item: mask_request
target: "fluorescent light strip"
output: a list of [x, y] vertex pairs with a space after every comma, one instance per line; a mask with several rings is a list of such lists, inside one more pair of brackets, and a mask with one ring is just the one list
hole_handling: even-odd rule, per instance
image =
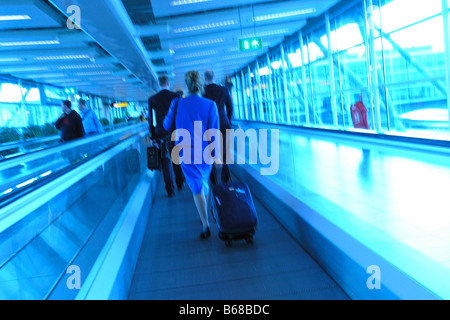
[[256, 33], [247, 34], [240, 36], [239, 39], [241, 39], [253, 37], [257, 36], [259, 37], [276, 35], [281, 34], [286, 34], [291, 32], [287, 29], [286, 28], [282, 29], [273, 30], [258, 32], [255, 34]]
[[88, 82], [81, 82], [69, 80], [65, 81], [57, 81], [51, 82], [60, 86], [69, 87], [74, 87], [78, 88], [82, 86], [87, 86], [91, 87], [92, 85], [92, 83]]
[[106, 77], [90, 78], [87, 80], [92, 81], [106, 81], [115, 80], [123, 82], [123, 77], [117, 76], [115, 77]]
[[41, 79], [45, 79], [55, 81], [55, 79], [70, 79], [68, 76], [63, 73], [53, 74], [48, 74], [42, 73], [44, 74], [27, 74], [26, 77], [28, 78]]
[[86, 64], [84, 65], [74, 65], [62, 66], [58, 66], [58, 69], [64, 70], [77, 69], [81, 69], [96, 68], [100, 68], [104, 67], [104, 65], [96, 64]]
[[44, 177], [49, 175], [53, 172], [51, 171], [52, 170], [48, 171], [40, 175], [40, 177]]
[[237, 59], [242, 58], [249, 58], [257, 55], [257, 52], [250, 52], [248, 53], [235, 55], [231, 55], [225, 56], [222, 58], [220, 59], [223, 60]]
[[172, 1], [170, 2], [170, 6], [175, 6], [186, 5], [199, 3], [213, 1], [211, 0], [175, 0], [177, 1]]
[[253, 18], [254, 21], [262, 21], [275, 19], [288, 17], [317, 12], [315, 8], [310, 8], [308, 9], [304, 9], [291, 11], [287, 12], [258, 16]]
[[32, 18], [28, 15], [4, 15], [0, 16], [0, 21], [6, 21], [23, 20], [29, 20]]
[[34, 57], [34, 59], [39, 61], [50, 60], [63, 60], [82, 59], [87, 59], [91, 57], [88, 55], [62, 55], [60, 56], [46, 56]]
[[216, 22], [191, 26], [185, 27], [177, 28], [172, 31], [175, 33], [180, 33], [194, 31], [208, 29], [216, 28], [226, 26], [233, 25], [237, 23], [237, 21], [235, 20], [226, 20], [224, 21]]
[[7, 189], [7, 190], [3, 192], [3, 195], [5, 195], [10, 193], [14, 190], [11, 188]]
[[23, 59], [19, 58], [0, 58], [0, 62], [14, 62], [23, 61]]
[[9, 72], [11, 73], [20, 72], [39, 71], [49, 70], [45, 67], [26, 67], [24, 68], [5, 68], [0, 70], [3, 72]]
[[201, 59], [203, 60], [190, 61], [190, 62], [175, 64], [174, 67], [175, 69], [195, 65], [203, 64], [207, 63], [211, 63], [211, 59]]
[[179, 55], [175, 56], [175, 59], [185, 59], [189, 58], [200, 57], [205, 56], [218, 54], [216, 50], [206, 50], [208, 51], [204, 51], [196, 52], [191, 54]]
[[88, 76], [105, 75], [109, 75], [113, 73], [110, 71], [99, 71], [97, 72], [84, 72], [76, 73], [77, 76]]
[[198, 41], [180, 44], [174, 46], [174, 49], [188, 48], [191, 47], [199, 46], [212, 44], [221, 43], [225, 41], [225, 39], [221, 38], [217, 39], [215, 39]]
[[42, 41], [26, 41], [6, 42], [0, 42], [0, 46], [22, 46], [41, 45], [48, 45], [59, 44], [61, 43], [57, 40], [44, 40]]
[[37, 180], [37, 178], [33, 178], [20, 184], [16, 186], [16, 188], [20, 188], [30, 184]]

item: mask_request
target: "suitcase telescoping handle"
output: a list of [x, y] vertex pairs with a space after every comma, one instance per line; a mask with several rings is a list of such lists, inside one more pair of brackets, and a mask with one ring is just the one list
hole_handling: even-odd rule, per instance
[[[223, 183], [222, 178], [222, 173], [221, 171], [220, 183], [218, 180], [217, 168], [213, 168], [212, 171], [212, 175], [213, 173], [215, 183], [213, 181], [213, 184], [220, 184]], [[229, 178], [229, 182], [233, 182], [231, 175], [231, 173], [230, 171]], [[222, 164], [222, 166], [221, 170], [223, 170], [223, 166], [228, 164]], [[213, 166], [216, 166], [214, 163]]]
[[[213, 170], [214, 177], [217, 184], [219, 184], [217, 170]], [[222, 174], [223, 166], [228, 165], [229, 164], [222, 164], [221, 171], [220, 179], [220, 183], [223, 183], [222, 178]], [[227, 182], [233, 182], [233, 179], [232, 178], [230, 168], [229, 171], [229, 181]]]

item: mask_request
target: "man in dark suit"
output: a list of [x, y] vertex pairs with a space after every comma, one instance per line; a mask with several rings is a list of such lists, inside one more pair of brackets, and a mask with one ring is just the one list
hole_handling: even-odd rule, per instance
[[[226, 87], [215, 84], [213, 71], [207, 70], [204, 75], [205, 81], [205, 92], [203, 96], [214, 101], [218, 108], [220, 124], [220, 128], [223, 138], [223, 148], [222, 155], [224, 164], [222, 168], [221, 178], [222, 182], [226, 182], [230, 181], [231, 177], [230, 169], [228, 164], [225, 164], [227, 152], [226, 139], [226, 130], [231, 128], [231, 120], [233, 112], [233, 103], [229, 92]], [[213, 184], [217, 183], [216, 169], [214, 165], [210, 178]]]
[[[62, 142], [67, 142], [82, 138], [85, 136], [85, 131], [83, 125], [82, 119], [76, 111], [72, 109], [72, 104], [70, 100], [62, 101], [61, 107], [63, 112], [54, 125], [55, 125], [56, 129], [60, 130]], [[71, 148], [61, 152], [62, 158], [72, 163], [74, 163], [80, 159], [80, 155], [79, 148]]]
[[71, 101], [67, 100], [62, 102], [61, 107], [63, 112], [62, 114], [55, 123], [55, 128], [61, 131], [61, 140], [65, 142], [70, 141], [84, 137], [85, 133], [82, 120], [80, 116], [76, 111], [72, 110], [72, 106]]
[[[178, 190], [182, 190], [184, 180], [180, 165], [173, 164], [170, 156], [173, 144], [170, 138], [171, 133], [166, 131], [163, 126], [163, 122], [169, 110], [172, 100], [180, 97], [177, 93], [170, 91], [170, 83], [169, 78], [165, 75], [163, 75], [158, 78], [161, 90], [156, 94], [149, 98], [149, 128], [153, 140], [154, 138], [159, 144], [161, 152], [161, 160], [163, 174], [165, 183], [165, 187], [169, 197], [173, 197], [175, 194], [174, 189], [173, 176], [175, 171], [175, 178]], [[156, 128], [153, 124], [153, 109], [155, 112]]]

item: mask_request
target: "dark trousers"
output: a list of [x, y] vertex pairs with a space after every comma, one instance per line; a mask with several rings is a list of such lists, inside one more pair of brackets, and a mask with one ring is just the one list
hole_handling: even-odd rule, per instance
[[175, 182], [179, 190], [183, 187], [184, 179], [181, 167], [180, 165], [176, 165], [172, 163], [171, 152], [174, 146], [173, 142], [168, 139], [164, 139], [159, 142], [161, 153], [161, 164], [165, 186], [166, 190], [169, 195], [173, 194], [175, 190], [174, 181], [174, 174], [175, 176]]

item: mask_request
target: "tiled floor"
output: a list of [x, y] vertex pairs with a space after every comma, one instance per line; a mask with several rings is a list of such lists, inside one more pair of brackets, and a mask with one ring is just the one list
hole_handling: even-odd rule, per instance
[[218, 237], [214, 221], [210, 220], [212, 235], [207, 241], [199, 239], [201, 224], [190, 191], [185, 190], [170, 200], [166, 195], [162, 181], [160, 181], [156, 196], [129, 296], [129, 299], [204, 300], [266, 299], [271, 300], [306, 299], [349, 299], [346, 295], [336, 284], [259, 203], [255, 201], [259, 219], [259, 226], [254, 238], [254, 245], [249, 245], [244, 242], [233, 242], [232, 247], [226, 247]]

